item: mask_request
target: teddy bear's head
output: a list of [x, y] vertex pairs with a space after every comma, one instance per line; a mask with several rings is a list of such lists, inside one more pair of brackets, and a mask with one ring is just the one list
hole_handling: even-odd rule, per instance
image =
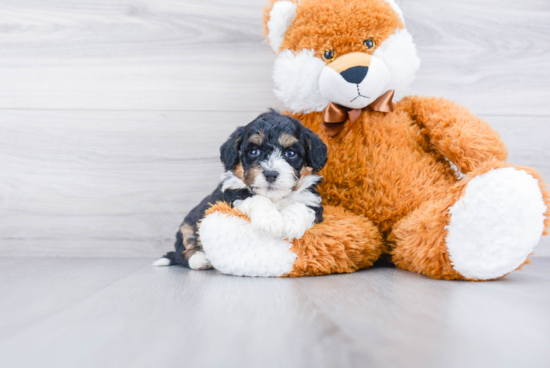
[[412, 37], [405, 28], [402, 12], [393, 0], [273, 0], [265, 9], [265, 25], [268, 41], [278, 55], [274, 68], [275, 93], [290, 111], [300, 113], [321, 111], [331, 102], [353, 109], [365, 108], [391, 89], [398, 93], [411, 83], [420, 64]]

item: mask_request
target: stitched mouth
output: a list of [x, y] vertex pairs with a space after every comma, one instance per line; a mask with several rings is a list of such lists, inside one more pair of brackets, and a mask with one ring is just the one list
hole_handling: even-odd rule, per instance
[[357, 84], [357, 89], [358, 95], [349, 102], [353, 102], [360, 97], [362, 97], [368, 99], [371, 97], [365, 96], [360, 93], [359, 84]]

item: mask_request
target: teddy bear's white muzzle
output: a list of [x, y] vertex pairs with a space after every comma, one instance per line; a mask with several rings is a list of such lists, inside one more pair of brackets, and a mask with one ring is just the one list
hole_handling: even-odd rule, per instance
[[319, 87], [321, 95], [330, 101], [339, 105], [354, 109], [360, 109], [366, 107], [387, 91], [391, 77], [389, 69], [381, 59], [373, 56], [368, 67], [360, 66], [355, 66], [347, 69], [343, 72], [339, 73], [329, 66], [325, 66], [322, 70], [319, 79]]

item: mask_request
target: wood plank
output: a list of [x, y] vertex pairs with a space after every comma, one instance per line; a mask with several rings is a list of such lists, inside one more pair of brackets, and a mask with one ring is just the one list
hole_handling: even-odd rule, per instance
[[174, 235], [186, 212], [215, 187], [222, 170], [219, 160], [219, 147], [236, 126], [248, 123], [258, 114], [254, 112], [211, 113], [193, 112], [111, 112], [93, 111], [71, 112], [56, 111], [28, 112], [3, 112], [0, 125], [0, 164], [1, 232], [3, 241], [0, 247], [0, 253], [15, 255], [88, 255], [149, 256], [158, 255], [171, 247]]
[[6, 24], [5, 31], [0, 34], [0, 51], [0, 108], [89, 109], [235, 110], [263, 109], [276, 103], [272, 90], [271, 73], [274, 55], [263, 42], [261, 19], [263, 0], [211, 1], [130, 0], [123, 3], [106, 0], [89, 0], [76, 3], [63, 0], [4, 2], [0, 22]]
[[[547, 259], [536, 259], [535, 264], [498, 281], [477, 283], [434, 280], [415, 274], [391, 268], [377, 268], [352, 274], [292, 279], [268, 279], [225, 276], [215, 271], [192, 271], [178, 267], [162, 268], [144, 267], [8, 336], [0, 347], [0, 365], [13, 368], [35, 366], [46, 367], [177, 367], [186, 366], [217, 367], [336, 367], [377, 367], [400, 366], [414, 367], [517, 366], [544, 367], [549, 360], [550, 326], [550, 281], [531, 274], [532, 267], [544, 267], [545, 276], [550, 276]], [[60, 259], [58, 265], [68, 277], [59, 277], [58, 273], [34, 271], [35, 263], [20, 271], [26, 279], [12, 286], [12, 295], [28, 295], [28, 308], [44, 309], [43, 300], [29, 297], [45, 286], [48, 292], [61, 295], [72, 289], [72, 285], [84, 280], [98, 278], [107, 270], [115, 268], [120, 260], [82, 259], [76, 262], [72, 259]], [[7, 317], [0, 314], [0, 322]]]
[[[280, 364], [285, 362], [303, 366], [304, 361], [320, 367], [332, 367], [349, 362], [349, 348], [343, 343], [341, 333], [334, 329], [333, 323], [311, 309], [311, 303], [297, 295], [292, 280], [262, 279], [227, 277], [215, 271], [196, 272], [176, 267], [163, 269], [146, 267], [58, 314], [23, 331], [4, 343], [5, 353], [0, 354], [0, 365], [9, 367], [33, 366], [39, 363], [41, 367], [112, 367], [116, 366], [141, 367], [161, 366], [165, 367], [188, 366], [192, 367], [285, 366]], [[22, 357], [21, 350], [23, 340], [32, 353]], [[47, 326], [56, 326], [46, 333]]]
[[[0, 108], [88, 109], [231, 110], [260, 110], [270, 106], [280, 107], [272, 92], [271, 70], [275, 56], [263, 41], [261, 15], [264, 0], [223, 2], [214, 0], [197, 2], [192, 0], [170, 1], [132, 0], [122, 3], [105, 0], [87, 0], [76, 3], [66, 0], [26, 1], [3, 1], [0, 22], [4, 24], [0, 36]], [[442, 96], [466, 105], [480, 114], [550, 115], [549, 97], [550, 65], [550, 11], [545, 0], [514, 1], [510, 0], [467, 0], [452, 4], [434, 0], [401, 1], [409, 29], [416, 40], [423, 63], [416, 83], [403, 93]]]
[[407, 27], [415, 39], [422, 64], [416, 80], [409, 89], [410, 93], [444, 97], [469, 107], [475, 112], [481, 114], [520, 115], [548, 115], [550, 91], [547, 86], [550, 80], [550, 72], [546, 66], [550, 64], [550, 9], [546, 0], [513, 1], [485, 0], [481, 1], [471, 0], [456, 2], [443, 2], [436, 0], [399, 1], [406, 18]]
[[0, 314], [0, 341], [10, 337], [36, 323], [57, 313], [71, 305], [102, 289], [142, 267], [150, 263], [145, 259], [113, 259], [43, 258], [0, 258], [2, 264], [5, 259], [15, 261], [10, 267], [3, 266], [0, 272]]
[[[29, 111], [5, 110], [0, 112], [0, 245], [0, 255], [28, 255], [155, 257], [172, 248], [175, 231], [186, 213], [215, 187], [222, 169], [219, 160], [219, 146], [238, 125], [243, 125], [254, 119], [259, 112], [58, 111], [54, 110]], [[512, 117], [490, 116], [486, 119], [500, 131], [510, 150], [510, 160], [518, 164], [536, 167], [550, 181], [550, 152], [546, 149], [550, 130], [546, 117]], [[536, 255], [550, 255], [550, 240], [547, 236], [536, 251]]]

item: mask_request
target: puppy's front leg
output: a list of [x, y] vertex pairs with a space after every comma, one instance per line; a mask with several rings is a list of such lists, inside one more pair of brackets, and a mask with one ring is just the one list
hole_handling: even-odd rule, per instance
[[248, 198], [240, 202], [235, 203], [234, 207], [240, 210], [250, 218], [252, 226], [256, 229], [272, 235], [279, 238], [282, 234], [284, 225], [282, 216], [272, 201], [265, 197], [256, 195]]
[[280, 212], [283, 218], [284, 227], [283, 230], [283, 236], [290, 241], [301, 238], [307, 230], [313, 226], [315, 222], [315, 211], [302, 203], [294, 203], [284, 208]]

